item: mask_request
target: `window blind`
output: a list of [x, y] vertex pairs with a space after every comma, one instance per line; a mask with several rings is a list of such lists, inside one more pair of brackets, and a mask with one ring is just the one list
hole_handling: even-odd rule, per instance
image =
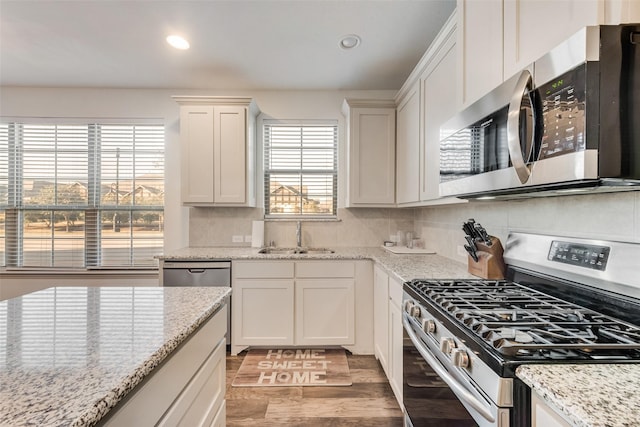
[[9, 205], [8, 200], [9, 170], [9, 147], [8, 142], [9, 136], [9, 125], [5, 123], [0, 123], [0, 267], [5, 265], [6, 251], [6, 209]]
[[265, 216], [270, 217], [335, 217], [337, 209], [337, 124], [286, 124], [265, 122], [264, 129], [264, 186]]
[[133, 124], [65, 124], [3, 123], [0, 128], [0, 172], [6, 171], [6, 181], [0, 180], [0, 245], [3, 265], [14, 267], [127, 267], [156, 265], [152, 256], [161, 250], [163, 240], [164, 172], [164, 129], [162, 125]]

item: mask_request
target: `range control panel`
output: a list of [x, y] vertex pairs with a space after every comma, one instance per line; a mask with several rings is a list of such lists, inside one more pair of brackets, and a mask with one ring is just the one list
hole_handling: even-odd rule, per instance
[[548, 255], [548, 260], [597, 270], [605, 271], [610, 251], [610, 247], [606, 246], [601, 246], [573, 243], [553, 240]]

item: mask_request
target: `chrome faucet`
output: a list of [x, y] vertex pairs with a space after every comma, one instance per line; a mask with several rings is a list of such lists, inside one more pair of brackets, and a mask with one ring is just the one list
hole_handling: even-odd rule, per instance
[[297, 221], [296, 230], [296, 239], [297, 247], [302, 247], [302, 240], [301, 225], [301, 221]]

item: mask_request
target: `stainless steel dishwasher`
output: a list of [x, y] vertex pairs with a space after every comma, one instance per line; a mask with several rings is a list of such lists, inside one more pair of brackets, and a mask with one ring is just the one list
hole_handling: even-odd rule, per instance
[[[209, 287], [207, 286], [231, 287], [231, 261], [166, 261], [162, 263], [161, 286]], [[228, 316], [227, 321], [227, 345], [231, 344], [231, 299], [229, 299], [227, 312]]]

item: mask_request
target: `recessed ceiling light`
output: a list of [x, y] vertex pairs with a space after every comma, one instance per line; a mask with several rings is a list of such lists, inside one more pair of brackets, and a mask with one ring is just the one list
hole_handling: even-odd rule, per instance
[[339, 46], [343, 49], [347, 50], [355, 48], [360, 44], [361, 40], [359, 36], [354, 34], [348, 34], [350, 35], [343, 36], [339, 42]]
[[189, 49], [190, 45], [188, 41], [182, 37], [177, 35], [171, 35], [166, 38], [166, 39], [169, 44], [173, 47], [177, 49], [184, 50]]

